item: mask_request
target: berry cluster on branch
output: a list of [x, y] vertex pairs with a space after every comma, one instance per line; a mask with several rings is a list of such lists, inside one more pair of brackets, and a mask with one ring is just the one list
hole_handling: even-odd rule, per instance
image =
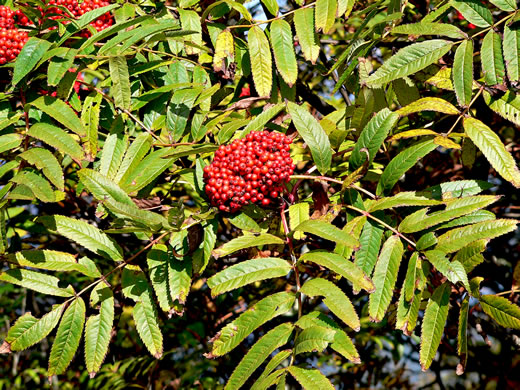
[[285, 183], [289, 181], [295, 167], [289, 151], [292, 139], [284, 134], [263, 130], [249, 133], [244, 139], [238, 139], [227, 145], [223, 145], [216, 151], [213, 162], [204, 168], [205, 191], [213, 206], [217, 206], [222, 211], [235, 212], [245, 205], [255, 203], [267, 206], [274, 202], [279, 201]]

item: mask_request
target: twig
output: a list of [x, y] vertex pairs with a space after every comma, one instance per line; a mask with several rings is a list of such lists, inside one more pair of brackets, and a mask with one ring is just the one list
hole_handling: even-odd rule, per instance
[[472, 105], [481, 94], [484, 88], [484, 86], [481, 86], [478, 93], [476, 94], [465, 109], [459, 116], [455, 122], [446, 134], [447, 135], [448, 135], [454, 130], [456, 126], [459, 122], [469, 111]]
[[125, 260], [116, 267], [111, 270], [107, 273], [103, 275], [97, 280], [91, 283], [80, 291], [73, 297], [68, 300], [67, 302], [72, 300], [83, 294], [85, 292], [99, 283], [106, 280], [107, 277], [116, 271], [124, 267], [129, 264], [145, 251], [157, 243], [163, 238], [171, 232], [165, 232], [155, 239], [153, 240], [143, 248], [133, 255], [127, 260]]
[[[153, 137], [157, 140], [160, 141], [159, 137], [156, 136], [151, 129], [150, 129], [134, 115], [128, 110], [123, 108], [117, 107], [115, 108], [119, 110], [127, 115], [133, 120], [142, 128], [146, 131]], [[102, 91], [102, 90], [83, 81], [79, 80], [76, 81], [83, 85], [84, 85], [88, 88], [100, 94], [107, 100], [111, 102], [115, 107], [115, 103], [113, 99]]]
[[394, 228], [378, 218], [366, 211], [350, 205], [346, 205], [346, 207], [359, 213], [377, 222], [383, 226], [390, 230], [395, 234], [407, 242], [414, 247], [416, 247], [416, 244], [411, 240], [406, 237], [401, 233]]
[[291, 14], [292, 14], [301, 9], [309, 8], [315, 5], [316, 1], [311, 3], [303, 6], [296, 9], [291, 10], [284, 14], [264, 21], [253, 21], [253, 23], [249, 25], [237, 25], [227, 26], [228, 29], [239, 28], [251, 28], [251, 27], [269, 23], [276, 20], [282, 19]]

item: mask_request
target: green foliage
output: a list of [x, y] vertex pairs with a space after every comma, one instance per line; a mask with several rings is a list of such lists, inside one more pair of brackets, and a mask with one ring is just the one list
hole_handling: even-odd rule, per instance
[[[39, 19], [35, 3], [7, 2], [37, 23], [19, 27], [31, 36], [13, 63], [1, 66], [0, 107], [0, 289], [2, 352], [10, 363], [30, 364], [40, 342], [49, 367], [18, 376], [18, 381], [56, 375], [81, 388], [123, 388], [136, 377], [136, 387], [279, 388], [329, 389], [357, 381], [362, 388], [382, 387], [363, 374], [379, 366], [386, 347], [394, 358], [403, 356], [403, 335], [412, 336], [421, 322], [419, 363], [427, 371], [438, 353], [459, 355], [458, 375], [463, 373], [472, 354], [472, 327], [487, 319], [505, 328], [520, 329], [520, 310], [515, 300], [496, 290], [480, 295], [481, 274], [488, 289], [512, 284], [512, 298], [520, 281], [517, 269], [497, 277], [487, 273], [501, 261], [488, 262], [487, 244], [496, 237], [503, 247], [518, 224], [508, 208], [518, 197], [501, 197], [511, 186], [520, 187], [516, 126], [520, 125], [520, 32], [517, 5], [513, 0], [430, 1], [425, 8], [420, 2], [331, 0], [304, 1], [128, 2], [120, 0], [75, 19], [67, 17]], [[254, 183], [248, 191], [263, 191], [258, 175], [280, 184], [267, 207], [260, 200], [231, 214], [218, 209], [207, 194], [205, 172], [215, 152], [234, 153], [224, 145], [263, 129], [287, 134], [292, 140], [289, 153], [296, 169], [292, 177], [274, 179], [275, 172], [248, 165], [247, 155], [237, 155], [236, 165], [246, 164], [241, 176]], [[109, 11], [114, 23], [100, 32], [90, 24]], [[236, 183], [223, 173], [219, 196]], [[448, 315], [450, 306], [461, 308], [457, 320]], [[74, 358], [83, 338], [85, 359]], [[24, 382], [24, 389], [41, 385]]]

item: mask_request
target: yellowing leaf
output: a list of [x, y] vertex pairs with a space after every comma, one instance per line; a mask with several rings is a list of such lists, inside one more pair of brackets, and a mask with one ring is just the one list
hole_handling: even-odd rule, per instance
[[218, 37], [216, 42], [215, 53], [213, 57], [213, 68], [216, 72], [220, 72], [227, 68], [228, 65], [234, 62], [234, 41], [232, 33], [227, 29], [219, 33]]
[[425, 97], [427, 98], [422, 98], [396, 111], [399, 115], [404, 116], [414, 113], [418, 112], [427, 111], [433, 111], [440, 112], [451, 115], [455, 115], [459, 114], [459, 110], [454, 106], [450, 103], [445, 100], [440, 98], [430, 97]]
[[259, 96], [264, 97], [268, 97], [271, 95], [272, 81], [272, 63], [271, 52], [269, 47], [269, 43], [263, 31], [258, 26], [254, 26], [249, 30], [248, 37], [248, 45], [251, 62], [251, 68], [255, 87]]

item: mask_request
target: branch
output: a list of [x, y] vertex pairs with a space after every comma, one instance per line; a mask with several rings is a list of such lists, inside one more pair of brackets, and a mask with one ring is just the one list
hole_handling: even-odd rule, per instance
[[[120, 107], [116, 107], [116, 109], [124, 113], [137, 123], [140, 127], [146, 131], [153, 137], [157, 140], [160, 141], [159, 137], [156, 136], [151, 129], [150, 129], [137, 117], [128, 110]], [[77, 82], [98, 93], [115, 106], [114, 100], [100, 89], [85, 82], [77, 79]]]

